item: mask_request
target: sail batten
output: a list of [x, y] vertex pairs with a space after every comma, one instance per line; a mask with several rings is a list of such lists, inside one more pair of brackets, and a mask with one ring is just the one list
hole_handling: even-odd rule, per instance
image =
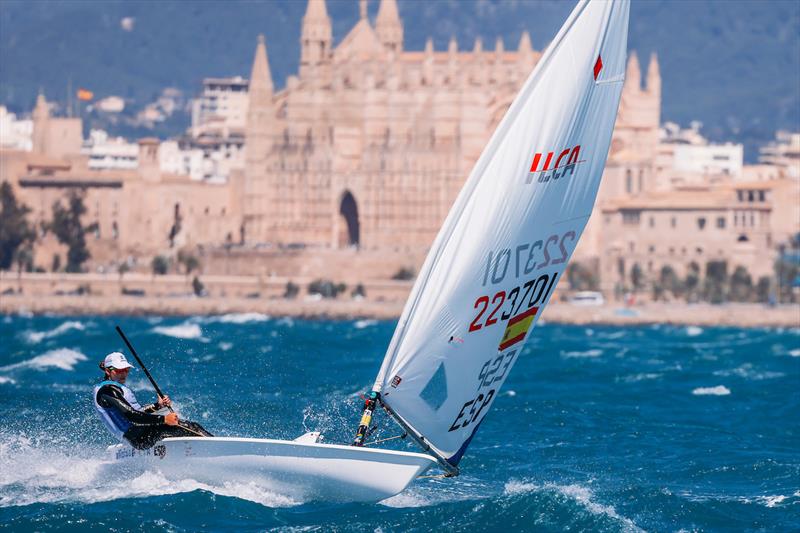
[[426, 448], [455, 468], [495, 399], [550, 298], [590, 216], [609, 149], [626, 63], [628, 0], [609, 1], [580, 1], [522, 88], [481, 155], [447, 217], [422, 268], [391, 341], [374, 386], [391, 413]]

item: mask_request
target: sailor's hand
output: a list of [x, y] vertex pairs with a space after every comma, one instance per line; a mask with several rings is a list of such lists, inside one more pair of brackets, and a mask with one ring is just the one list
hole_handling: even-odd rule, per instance
[[178, 417], [176, 413], [172, 412], [166, 415], [165, 414], [164, 420], [167, 425], [173, 426], [177, 426], [178, 424]]
[[169, 397], [165, 395], [165, 396], [159, 398], [155, 405], [157, 409], [160, 409], [166, 407], [171, 407], [171, 401]]

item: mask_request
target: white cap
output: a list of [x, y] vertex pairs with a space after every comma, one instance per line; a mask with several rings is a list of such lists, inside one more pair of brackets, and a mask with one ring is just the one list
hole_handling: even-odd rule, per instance
[[111, 368], [121, 370], [127, 368], [132, 368], [134, 365], [129, 364], [125, 357], [122, 353], [118, 352], [112, 352], [105, 357], [104, 362], [104, 368]]

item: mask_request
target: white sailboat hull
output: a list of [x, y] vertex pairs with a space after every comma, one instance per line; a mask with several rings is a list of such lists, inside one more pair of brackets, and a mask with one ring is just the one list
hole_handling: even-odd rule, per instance
[[431, 456], [417, 453], [317, 443], [266, 439], [213, 437], [209, 438], [188, 437], [184, 438], [166, 438], [149, 450], [137, 450], [122, 444], [108, 447], [112, 461], [128, 464], [141, 464], [158, 471], [170, 479], [193, 479], [204, 483], [217, 484], [224, 482], [254, 482], [273, 491], [299, 500], [348, 501], [378, 501], [400, 493], [416, 478], [437, 463]]

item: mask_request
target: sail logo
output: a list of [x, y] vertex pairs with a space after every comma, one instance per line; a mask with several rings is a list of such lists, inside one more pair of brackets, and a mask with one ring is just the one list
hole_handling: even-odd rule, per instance
[[[526, 181], [527, 184], [531, 184], [535, 178], [538, 183], [545, 183], [552, 180], [557, 180], [568, 175], [571, 177], [574, 173], [577, 165], [586, 161], [579, 159], [581, 146], [577, 145], [575, 146], [566, 148], [560, 151], [556, 157], [556, 150], [547, 152], [546, 156], [539, 152], [535, 153], [530, 168]], [[544, 158], [542, 167], [540, 167]]]

